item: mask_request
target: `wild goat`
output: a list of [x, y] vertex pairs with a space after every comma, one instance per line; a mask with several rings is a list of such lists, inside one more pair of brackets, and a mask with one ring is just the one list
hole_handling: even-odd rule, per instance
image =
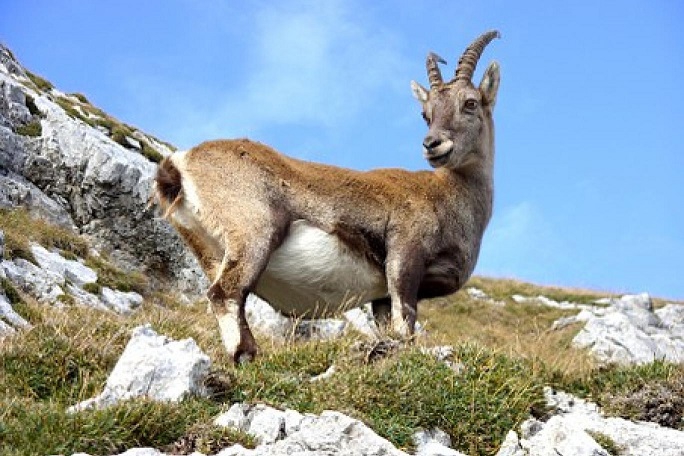
[[471, 275], [477, 261], [482, 237], [492, 212], [493, 191], [494, 131], [492, 115], [500, 79], [498, 64], [491, 62], [478, 88], [471, 81], [477, 63], [485, 47], [500, 34], [491, 30], [474, 41], [460, 58], [454, 77], [445, 84], [437, 64], [446, 62], [431, 52], [426, 61], [430, 89], [411, 81], [413, 93], [420, 102], [429, 130], [423, 141], [423, 155], [435, 170], [412, 172], [400, 169], [381, 169], [363, 172], [289, 158], [262, 144], [245, 139], [211, 141], [163, 159], [156, 174], [156, 195], [168, 218], [192, 250], [212, 284], [207, 294], [217, 319], [225, 348], [236, 362], [253, 359], [258, 349], [245, 317], [245, 303], [248, 293], [254, 292], [284, 314], [314, 319], [370, 301], [376, 318], [404, 336], [413, 335], [419, 299], [446, 295], [457, 291]]

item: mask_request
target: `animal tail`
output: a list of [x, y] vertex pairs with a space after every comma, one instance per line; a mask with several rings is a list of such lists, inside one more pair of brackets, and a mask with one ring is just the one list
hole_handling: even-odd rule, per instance
[[182, 184], [181, 173], [172, 161], [170, 157], [165, 157], [158, 167], [155, 179], [155, 195], [162, 208], [165, 209], [164, 218], [168, 218], [182, 200]]

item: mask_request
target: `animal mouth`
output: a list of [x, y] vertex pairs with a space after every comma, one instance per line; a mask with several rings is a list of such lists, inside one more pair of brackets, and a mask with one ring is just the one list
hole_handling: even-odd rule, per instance
[[449, 157], [452, 152], [452, 150], [448, 150], [448, 151], [442, 154], [436, 156], [432, 156], [426, 157], [429, 163], [432, 167], [438, 167], [442, 166], [448, 161]]

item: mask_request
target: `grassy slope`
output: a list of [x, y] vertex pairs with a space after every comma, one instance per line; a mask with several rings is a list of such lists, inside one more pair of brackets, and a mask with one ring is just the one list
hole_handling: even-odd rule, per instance
[[[506, 299], [510, 305], [499, 307], [473, 300], [464, 292], [422, 303], [419, 313], [429, 332], [417, 345], [453, 344], [456, 348], [454, 360], [463, 366], [458, 373], [411, 348], [405, 348], [387, 358], [368, 364], [364, 352], [353, 336], [333, 342], [289, 342], [281, 345], [261, 337], [262, 354], [254, 364], [234, 369], [221, 349], [216, 324], [203, 303], [182, 307], [164, 294], [149, 294], [144, 305], [134, 316], [128, 318], [73, 306], [62, 310], [42, 306], [24, 295], [14, 308], [34, 324], [34, 328], [0, 341], [0, 353], [3, 369], [0, 378], [0, 454], [69, 454], [79, 451], [108, 455], [135, 446], [154, 446], [171, 452], [175, 441], [177, 450], [211, 452], [237, 441], [250, 446], [249, 437], [210, 426], [212, 417], [235, 401], [261, 402], [315, 413], [334, 408], [363, 420], [401, 448], [411, 449], [410, 435], [418, 428], [440, 427], [451, 435], [456, 448], [472, 455], [494, 454], [507, 431], [532, 414], [544, 415], [541, 387], [548, 384], [595, 399], [614, 414], [647, 419], [655, 407], [643, 407], [644, 402], [659, 404], [670, 416], [681, 417], [683, 404], [674, 400], [684, 392], [684, 367], [658, 363], [639, 368], [596, 369], [586, 355], [569, 347], [578, 326], [549, 333], [550, 322], [568, 313], [531, 304], [513, 304], [508, 297], [515, 293], [532, 296], [542, 294], [558, 300], [590, 301], [602, 295], [584, 291], [539, 287], [514, 281], [474, 278], [470, 283], [498, 299]], [[211, 380], [217, 395], [211, 399], [190, 398], [179, 404], [154, 404], [138, 399], [106, 410], [67, 415], [66, 407], [98, 393], [128, 340], [131, 328], [148, 321], [159, 332], [175, 338], [193, 337], [212, 359], [216, 371]], [[23, 230], [30, 221], [5, 213], [0, 220], [12, 252], [25, 257], [27, 239], [18, 234], [33, 233], [47, 243], [77, 255], [84, 249], [72, 236], [37, 225]], [[334, 362], [338, 373], [328, 380], [312, 383], [306, 381], [312, 376], [323, 372]]]

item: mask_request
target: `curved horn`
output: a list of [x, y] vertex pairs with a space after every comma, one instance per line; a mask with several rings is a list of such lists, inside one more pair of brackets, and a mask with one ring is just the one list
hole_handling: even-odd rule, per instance
[[432, 52], [427, 55], [426, 65], [430, 87], [433, 88], [439, 85], [442, 85], [443, 83], [441, 72], [438, 66], [439, 63], [446, 64], [446, 61], [438, 55]]
[[470, 81], [472, 77], [479, 59], [485, 47], [495, 38], [500, 38], [500, 32], [493, 30], [483, 34], [472, 43], [464, 52], [460, 58], [454, 76], [454, 80], [466, 80]]

